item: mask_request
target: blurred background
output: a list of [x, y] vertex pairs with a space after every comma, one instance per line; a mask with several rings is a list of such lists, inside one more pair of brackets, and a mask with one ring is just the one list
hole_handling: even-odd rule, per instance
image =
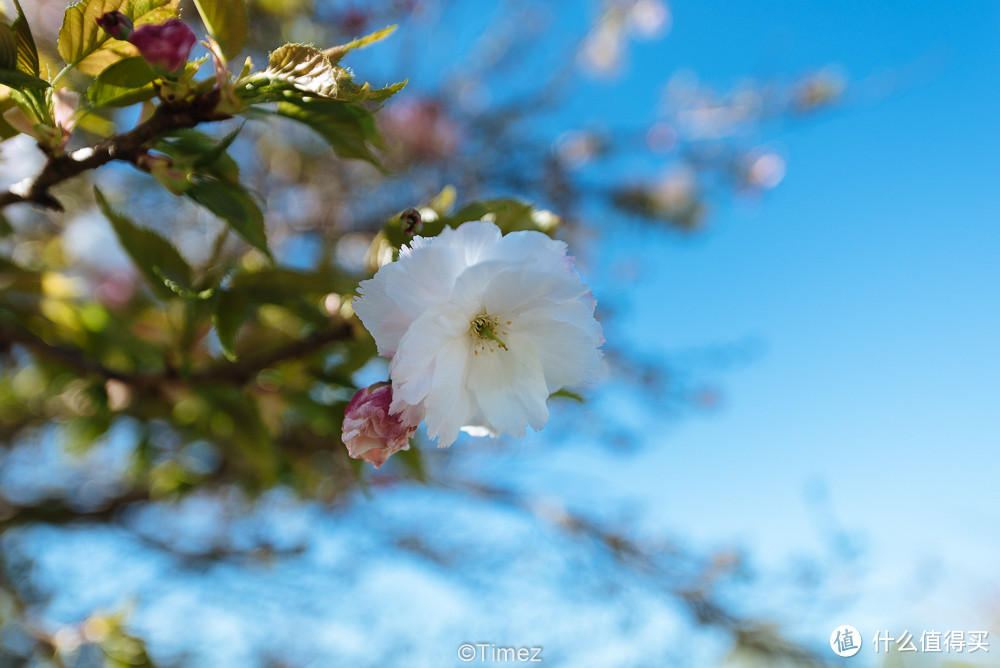
[[[266, 206], [268, 231], [280, 265], [331, 279], [338, 290], [315, 302], [346, 319], [353, 286], [384, 263], [385, 225], [411, 206], [433, 219], [478, 198], [515, 197], [537, 208], [507, 211], [568, 242], [582, 276], [592, 287], [607, 340], [601, 381], [575, 397], [554, 397], [546, 429], [521, 440], [464, 438], [441, 452], [418, 430], [416, 449], [376, 471], [347, 460], [338, 429], [353, 388], [386, 379], [387, 365], [363, 338], [255, 371], [253, 389], [147, 397], [0, 337], [0, 666], [459, 666], [461, 644], [471, 642], [490, 664], [494, 647], [539, 648], [543, 664], [557, 666], [993, 666], [1000, 609], [1000, 499], [994, 486], [1000, 465], [1000, 239], [996, 157], [1000, 148], [1000, 8], [994, 3], [843, 2], [834, 4], [612, 0], [587, 2], [250, 0], [250, 54], [257, 64], [282, 42], [337, 44], [396, 23], [394, 35], [344, 60], [372, 85], [410, 81], [378, 114], [388, 175], [363, 162], [338, 160], [312, 135], [289, 125], [251, 122], [230, 151]], [[0, 240], [3, 257], [66, 278], [42, 288], [50, 321], [104, 336], [101, 318], [127, 320], [144, 345], [154, 345], [165, 321], [82, 182], [65, 185], [66, 215], [8, 207], [13, 234]], [[95, 177], [145, 225], [160, 226], [192, 261], [260, 262], [237, 240], [218, 237], [219, 223], [125, 168], [107, 167]], [[24, 135], [0, 142], [0, 170], [6, 186], [40, 169], [43, 156]], [[66, 2], [22, 2], [40, 50], [55, 41]], [[277, 298], [258, 312], [256, 325], [301, 336], [309, 319]], [[249, 393], [261, 418], [261, 448], [240, 450], [243, 399]], [[941, 652], [919, 651], [932, 633], [987, 634], [988, 651], [944, 642]], [[831, 652], [830, 633], [845, 623], [861, 631], [863, 649], [848, 660]], [[269, 412], [292, 411], [300, 422], [276, 430]], [[128, 127], [138, 116], [134, 107], [106, 120]], [[101, 356], [127, 344], [107, 333]]]

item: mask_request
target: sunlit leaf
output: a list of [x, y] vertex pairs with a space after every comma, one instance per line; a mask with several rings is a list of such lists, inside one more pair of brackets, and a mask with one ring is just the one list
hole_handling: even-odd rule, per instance
[[384, 39], [393, 33], [398, 26], [392, 25], [374, 32], [345, 44], [329, 48], [324, 53], [334, 65], [345, 55], [352, 50], [364, 47]]
[[219, 43], [224, 57], [228, 60], [237, 55], [243, 48], [246, 40], [248, 27], [246, 4], [245, 0], [194, 0], [194, 4], [202, 20], [212, 37]]
[[[122, 11], [138, 26], [148, 23], [158, 23], [177, 16], [179, 0], [81, 0], [67, 8], [58, 39], [58, 52], [65, 62], [89, 74], [95, 74], [115, 61], [127, 55], [139, 55], [129, 43], [113, 39], [95, 22], [102, 14], [112, 11]], [[84, 66], [83, 61], [94, 54], [99, 56]], [[100, 49], [103, 53], [95, 54]]]
[[58, 38], [58, 53], [69, 64], [77, 64], [107, 40], [109, 36], [97, 23], [97, 18], [110, 11], [122, 11], [128, 3], [127, 0], [82, 0], [67, 8]]
[[157, 76], [142, 57], [123, 58], [103, 71], [92, 83], [87, 92], [88, 97], [94, 106], [125, 106], [151, 98], [156, 95], [152, 82]]
[[13, 70], [17, 68], [17, 40], [11, 28], [4, 24], [0, 24], [0, 69]]
[[345, 79], [343, 78], [339, 80], [339, 90], [337, 98], [344, 101], [364, 102], [362, 101], [384, 102], [404, 88], [408, 82], [407, 80], [379, 89], [372, 89], [367, 82], [360, 86], [354, 83], [352, 79]]
[[192, 270], [187, 262], [175, 247], [155, 231], [139, 227], [124, 215], [112, 209], [102, 193], [95, 186], [94, 191], [100, 208], [111, 224], [121, 245], [158, 295], [163, 298], [169, 298], [181, 291], [191, 291]]
[[286, 44], [271, 53], [266, 74], [273, 78], [287, 82], [304, 91], [311, 92], [323, 97], [334, 99], [338, 97], [337, 71], [326, 56], [320, 51], [312, 47], [300, 44]]
[[37, 77], [39, 73], [39, 62], [38, 53], [29, 27], [18, 0], [14, 0], [17, 17], [11, 26], [17, 42], [17, 69], [23, 72]]

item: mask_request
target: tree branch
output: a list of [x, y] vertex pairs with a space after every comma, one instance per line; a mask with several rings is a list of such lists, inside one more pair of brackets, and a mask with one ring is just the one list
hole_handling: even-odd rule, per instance
[[229, 119], [230, 115], [217, 113], [215, 109], [219, 95], [218, 90], [213, 89], [187, 102], [176, 104], [162, 103], [149, 119], [126, 133], [111, 137], [91, 147], [83, 148], [68, 154], [51, 155], [40, 173], [34, 179], [12, 186], [10, 190], [0, 193], [0, 208], [19, 202], [30, 202], [46, 208], [63, 211], [63, 205], [48, 191], [55, 185], [115, 160], [121, 160], [135, 163], [140, 155], [145, 153], [147, 144], [158, 137], [177, 129], [192, 128], [203, 122], [217, 121]]
[[39, 355], [64, 365], [84, 375], [95, 375], [111, 380], [117, 380], [139, 389], [154, 389], [162, 386], [165, 381], [187, 381], [193, 384], [210, 383], [230, 383], [240, 385], [250, 381], [261, 371], [283, 361], [301, 358], [318, 351], [330, 343], [348, 340], [353, 336], [350, 324], [343, 319], [336, 319], [325, 329], [305, 338], [287, 343], [255, 357], [245, 357], [237, 362], [220, 361], [195, 370], [186, 376], [171, 366], [160, 372], [132, 373], [115, 370], [89, 358], [86, 352], [79, 349], [50, 343], [32, 332], [0, 323], [0, 340], [21, 345]]

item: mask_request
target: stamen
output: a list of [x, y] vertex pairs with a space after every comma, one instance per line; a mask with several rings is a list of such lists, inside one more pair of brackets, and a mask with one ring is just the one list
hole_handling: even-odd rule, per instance
[[[506, 331], [500, 329], [499, 321], [495, 317], [485, 314], [481, 314], [470, 322], [470, 330], [475, 339], [480, 339], [480, 349], [485, 349], [484, 339], [494, 342], [504, 350], [510, 350], [504, 341], [497, 335], [496, 331], [501, 331], [502, 334], [507, 335]], [[495, 347], [491, 345], [489, 347], [491, 352], [495, 352]], [[506, 324], [510, 324], [509, 320]]]

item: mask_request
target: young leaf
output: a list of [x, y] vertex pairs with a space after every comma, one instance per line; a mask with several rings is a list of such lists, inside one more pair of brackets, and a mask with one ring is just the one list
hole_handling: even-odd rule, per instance
[[206, 177], [202, 175], [195, 179], [193, 184], [184, 194], [229, 224], [234, 231], [256, 248], [271, 257], [267, 242], [264, 219], [260, 208], [249, 192], [239, 184]]
[[136, 56], [123, 59], [110, 66], [98, 75], [87, 90], [87, 95], [94, 106], [126, 106], [152, 98], [156, 94], [151, 83], [157, 76], [142, 57]]
[[368, 81], [361, 86], [357, 86], [351, 78], [342, 78], [338, 81], [340, 89], [337, 97], [341, 100], [358, 102], [365, 101], [371, 101], [380, 103], [387, 100], [405, 87], [409, 80], [407, 80], [379, 89], [371, 89]]
[[37, 50], [30, 30], [18, 0], [13, 0], [17, 13], [17, 17], [11, 26], [17, 42], [17, 69], [27, 74], [37, 77], [39, 73], [39, 60]]
[[176, 248], [155, 231], [139, 227], [124, 215], [113, 210], [99, 189], [95, 187], [94, 192], [100, 208], [111, 224], [119, 241], [159, 297], [164, 298], [171, 298], [177, 293], [191, 290], [192, 269]]
[[380, 30], [342, 45], [331, 47], [324, 52], [333, 64], [337, 64], [342, 57], [352, 50], [364, 47], [384, 39], [393, 33], [397, 28], [396, 24]]
[[224, 57], [229, 61], [242, 50], [246, 40], [248, 27], [246, 0], [194, 0], [195, 6], [203, 22], [211, 35], [220, 45]]
[[231, 361], [236, 361], [235, 343], [239, 329], [247, 317], [248, 309], [248, 303], [242, 292], [222, 290], [219, 295], [212, 318], [214, 326], [224, 354]]
[[337, 70], [322, 52], [310, 46], [299, 44], [286, 44], [271, 53], [268, 67], [265, 74], [275, 79], [287, 82], [301, 90], [311, 92], [323, 97], [334, 99], [338, 97], [338, 83]]

